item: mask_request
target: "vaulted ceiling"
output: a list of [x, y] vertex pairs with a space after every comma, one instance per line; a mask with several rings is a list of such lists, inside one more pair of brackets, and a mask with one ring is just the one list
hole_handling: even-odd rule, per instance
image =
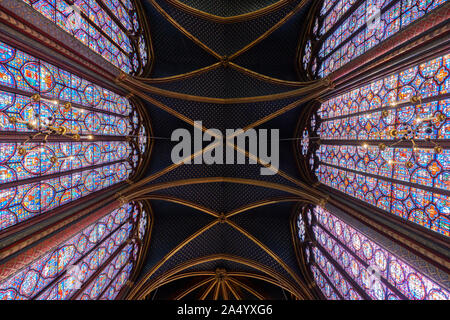
[[[154, 217], [151, 240], [144, 267], [131, 292], [131, 297], [154, 299], [181, 298], [199, 299], [224, 298], [270, 298], [274, 299], [311, 298], [297, 258], [293, 242], [292, 227], [293, 215], [302, 201], [312, 201], [313, 197], [307, 193], [295, 160], [295, 136], [297, 123], [308, 102], [328, 87], [324, 81], [305, 83], [297, 72], [298, 49], [307, 13], [312, 1], [298, 0], [219, 0], [145, 0], [144, 4], [150, 27], [154, 59], [151, 76], [144, 78], [121, 77], [120, 84], [144, 100], [152, 123], [153, 149], [146, 176], [141, 185], [139, 197], [150, 201]], [[202, 120], [204, 129], [217, 128], [224, 132], [228, 128], [280, 129], [280, 168], [276, 175], [260, 175], [261, 164], [229, 165], [173, 165], [170, 155], [175, 142], [170, 141], [172, 131], [178, 128], [185, 128], [193, 132], [193, 120]]]

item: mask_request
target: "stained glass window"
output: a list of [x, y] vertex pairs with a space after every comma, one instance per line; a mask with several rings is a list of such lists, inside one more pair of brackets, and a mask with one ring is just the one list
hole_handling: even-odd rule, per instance
[[30, 5], [36, 10], [55, 23], [61, 28], [72, 35], [92, 50], [126, 73], [138, 73], [141, 60], [141, 65], [145, 65], [148, 61], [147, 45], [142, 33], [134, 3], [130, 1], [114, 0], [101, 1], [93, 0], [77, 0], [73, 1], [61, 0], [52, 1], [44, 0], [22, 0]]
[[[385, 40], [406, 27], [414, 21], [422, 17], [446, 2], [446, 0], [431, 0], [427, 1], [415, 0], [368, 0], [361, 2], [354, 0], [338, 0], [336, 1], [324, 1], [322, 8], [318, 14], [322, 20], [318, 33], [313, 37], [319, 37], [320, 47], [317, 53], [320, 61], [319, 76], [324, 77], [343, 66], [347, 63]], [[309, 60], [310, 53], [308, 47], [304, 52], [303, 60]]]
[[328, 210], [316, 206], [312, 211], [314, 216], [314, 222], [310, 225], [316, 242], [312, 246], [312, 257], [309, 265], [313, 276], [324, 296], [328, 299], [361, 300], [365, 298], [383, 300], [397, 300], [401, 299], [414, 300], [447, 300], [450, 296], [449, 290], [424, 274], [371, 238]]
[[426, 62], [394, 74], [326, 101], [321, 107], [318, 113], [322, 119], [319, 130], [321, 142], [317, 155], [320, 162], [315, 174], [322, 183], [403, 219], [447, 237], [450, 236], [449, 200], [450, 190], [450, 151], [445, 143], [450, 133], [449, 111], [450, 102], [447, 97], [450, 81], [450, 54]]
[[[28, 265], [0, 282], [0, 300], [22, 300], [26, 299], [51, 300], [81, 299], [86, 300], [104, 299], [108, 300], [114, 299], [130, 276], [131, 272], [136, 264], [140, 247], [136, 237], [132, 234], [133, 226], [141, 224], [141, 219], [149, 219], [139, 203], [129, 203], [108, 213], [76, 234], [58, 244], [55, 248], [39, 257]], [[141, 236], [145, 237], [145, 228]]]
[[303, 131], [301, 143], [302, 147], [302, 154], [305, 156], [307, 153], [309, 149], [309, 133], [307, 129], [306, 129]]
[[323, 6], [321, 11], [321, 15], [324, 16], [324, 21], [320, 30], [320, 33], [323, 34], [327, 32], [348, 10], [357, 0], [338, 0], [332, 1], [328, 0], [323, 2]]
[[[139, 162], [139, 156], [144, 150], [146, 142], [145, 131], [139, 124], [137, 112], [127, 99], [76, 75], [32, 56], [0, 41], [0, 134], [2, 138], [0, 145], [0, 232], [5, 229], [97, 191], [111, 186], [129, 178]], [[126, 137], [130, 137], [137, 143], [130, 143]]]

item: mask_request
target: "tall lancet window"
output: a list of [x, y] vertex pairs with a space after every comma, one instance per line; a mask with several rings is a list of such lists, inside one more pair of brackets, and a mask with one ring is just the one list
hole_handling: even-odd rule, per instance
[[[20, 263], [14, 260], [6, 262], [2, 269], [0, 281], [0, 300], [28, 300], [32, 299], [41, 300], [111, 300], [115, 299], [137, 266], [137, 262], [144, 242], [149, 232], [150, 218], [144, 207], [138, 203], [128, 203], [116, 209], [112, 210], [94, 212], [82, 221], [60, 232], [50, 240], [54, 241], [47, 248], [45, 242], [34, 251], [40, 254], [24, 264], [23, 259], [29, 259], [29, 255], [25, 253], [23, 258], [19, 256]], [[4, 270], [15, 270], [9, 274], [5, 274]]]
[[[299, 216], [298, 232], [307, 264], [312, 276], [325, 297], [332, 300], [446, 300], [450, 298], [448, 275], [432, 266], [423, 266], [427, 263], [403, 249], [389, 240], [382, 237], [365, 226], [351, 219], [343, 213], [338, 211], [334, 212], [318, 207], [308, 209]], [[309, 235], [305, 240], [305, 233]]]
[[[405, 28], [416, 20], [426, 15], [445, 3], [447, 0], [367, 0], [363, 1], [349, 0], [325, 0], [318, 14], [316, 24], [308, 36], [311, 40], [302, 53], [302, 63], [306, 72], [308, 68], [308, 64], [312, 63], [310, 71], [314, 76], [324, 77], [337, 70], [357, 57], [363, 54]], [[313, 57], [313, 61], [309, 61]]]
[[137, 111], [126, 98], [54, 65], [44, 61], [0, 41], [0, 232], [29, 220], [40, 215], [47, 215], [57, 208], [81, 199], [100, 190], [105, 189], [128, 179], [137, 167], [146, 143], [145, 132], [140, 126]]
[[143, 32], [143, 28], [140, 24], [136, 5], [133, 0], [109, 0], [105, 1], [95, 0], [77, 0], [73, 1], [63, 0], [23, 0], [46, 17], [55, 23], [61, 28], [72, 35], [92, 50], [126, 73], [139, 74], [149, 61], [149, 52]]

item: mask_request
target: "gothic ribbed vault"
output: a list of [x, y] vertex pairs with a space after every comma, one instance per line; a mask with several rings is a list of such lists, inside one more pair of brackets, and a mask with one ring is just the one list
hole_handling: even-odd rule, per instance
[[[211, 7], [208, 1], [177, 1], [148, 0], [144, 3], [150, 26], [154, 54], [153, 68], [149, 77], [120, 76], [117, 83], [145, 101], [155, 138], [152, 157], [138, 198], [149, 200], [155, 216], [151, 242], [143, 269], [130, 294], [130, 298], [164, 299], [169, 298], [238, 298], [306, 299], [311, 297], [300, 271], [292, 240], [291, 223], [294, 209], [299, 201], [314, 201], [301, 189], [304, 185], [296, 167], [293, 140], [298, 119], [306, 102], [329, 87], [327, 80], [302, 82], [295, 68], [302, 25], [311, 4], [309, 1], [249, 1], [236, 3], [220, 2]], [[179, 127], [192, 131], [194, 120], [201, 120], [204, 128], [230, 129], [245, 128], [265, 129], [280, 128], [280, 170], [276, 175], [260, 176], [261, 164], [227, 165], [173, 165], [169, 154], [175, 143], [170, 141], [171, 132]]]

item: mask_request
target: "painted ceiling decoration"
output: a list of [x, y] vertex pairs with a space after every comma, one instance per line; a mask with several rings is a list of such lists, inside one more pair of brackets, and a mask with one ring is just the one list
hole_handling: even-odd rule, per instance
[[[450, 81], [449, 30], [450, 5], [444, 0], [419, 1], [387, 0], [247, 0], [235, 1], [179, 0], [37, 1], [7, 0], [0, 2], [0, 300], [378, 300], [446, 300], [450, 299], [449, 264], [449, 133], [448, 90]], [[172, 162], [172, 133], [179, 128], [195, 134], [237, 128], [263, 130], [279, 129], [280, 167], [274, 168], [257, 153], [241, 149], [234, 140], [212, 135], [215, 140], [186, 156], [193, 164]], [[205, 164], [203, 154], [218, 145], [227, 147], [246, 160], [244, 164]], [[261, 175], [261, 169], [271, 170], [272, 175]]]

